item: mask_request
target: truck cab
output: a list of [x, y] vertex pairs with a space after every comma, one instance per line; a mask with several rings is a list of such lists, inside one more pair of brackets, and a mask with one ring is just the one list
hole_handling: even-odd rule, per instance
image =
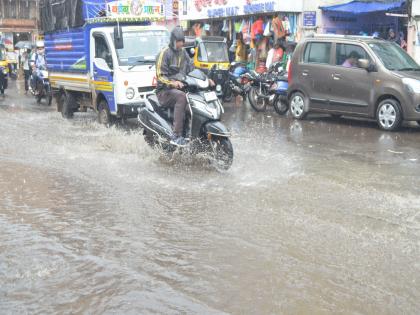
[[[123, 26], [121, 34], [122, 42], [120, 47], [115, 46], [115, 34], [116, 28], [110, 27], [93, 28], [90, 32], [90, 68], [91, 89], [93, 93], [93, 102], [98, 106], [98, 111], [103, 110], [99, 104], [106, 101], [111, 116], [128, 118], [136, 116], [138, 108], [153, 91], [156, 85], [155, 68], [155, 59], [162, 48], [168, 45], [169, 39], [168, 31], [164, 27], [154, 26]], [[106, 112], [101, 112], [100, 121], [108, 119]]]

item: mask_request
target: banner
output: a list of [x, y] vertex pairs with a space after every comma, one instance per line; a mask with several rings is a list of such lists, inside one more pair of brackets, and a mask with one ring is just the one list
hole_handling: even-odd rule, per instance
[[253, 15], [261, 13], [280, 12], [302, 12], [303, 8], [303, 1], [301, 0], [288, 1], [280, 0], [184, 0], [184, 7], [187, 6], [188, 10], [183, 10], [180, 14], [180, 20], [199, 20], [213, 18], [231, 17], [249, 15]]
[[164, 8], [163, 3], [138, 0], [120, 0], [118, 1], [112, 1], [107, 3], [107, 9], [106, 9], [108, 17], [131, 17], [154, 18], [160, 18], [164, 17]]

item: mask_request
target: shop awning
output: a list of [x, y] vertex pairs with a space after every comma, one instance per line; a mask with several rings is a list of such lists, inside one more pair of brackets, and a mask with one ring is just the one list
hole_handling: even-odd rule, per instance
[[372, 2], [356, 1], [352, 1], [347, 3], [338, 5], [324, 6], [320, 6], [319, 8], [324, 11], [340, 12], [347, 13], [359, 14], [375, 12], [382, 11], [387, 11], [395, 9], [399, 9], [406, 1], [393, 1], [395, 2], [383, 1], [379, 2], [379, 1]]

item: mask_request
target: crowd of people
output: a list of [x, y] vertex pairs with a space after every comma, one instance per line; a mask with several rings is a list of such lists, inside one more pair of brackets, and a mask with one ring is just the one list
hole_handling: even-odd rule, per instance
[[[15, 59], [17, 60], [16, 64], [17, 70], [23, 69], [24, 79], [25, 95], [30, 91], [33, 91], [35, 95], [38, 93], [36, 86], [40, 80], [39, 73], [40, 69], [46, 68], [46, 63], [44, 53], [44, 41], [37, 41], [35, 47], [31, 49], [27, 48]], [[18, 55], [14, 51], [13, 54]]]

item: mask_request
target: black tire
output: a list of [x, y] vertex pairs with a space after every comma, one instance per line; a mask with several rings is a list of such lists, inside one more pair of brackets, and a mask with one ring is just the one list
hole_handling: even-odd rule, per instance
[[36, 96], [36, 100], [37, 104], [40, 104], [42, 99], [42, 94], [40, 94]]
[[53, 97], [52, 96], [51, 94], [47, 96], [47, 105], [50, 106], [51, 106]]
[[98, 107], [98, 122], [108, 127], [115, 123], [115, 118], [111, 115], [107, 101], [104, 99], [103, 99], [99, 102]]
[[[224, 92], [223, 99], [223, 101], [228, 103], [232, 101], [233, 97], [233, 92], [230, 86], [227, 86]], [[226, 84], [228, 84], [227, 82]]]
[[376, 118], [379, 128], [386, 131], [395, 131], [399, 129], [402, 123], [402, 113], [401, 108], [399, 102], [394, 99], [386, 99], [381, 102], [378, 106], [376, 113]]
[[263, 112], [266, 110], [267, 104], [267, 100], [264, 98], [260, 98], [258, 97], [259, 93], [258, 92], [258, 87], [254, 86], [253, 86], [249, 89], [248, 94], [248, 99], [251, 106], [255, 111], [259, 112]]
[[212, 165], [216, 170], [221, 171], [227, 171], [231, 166], [233, 162], [234, 153], [233, 152], [233, 147], [230, 139], [226, 138], [220, 138], [222, 137], [212, 140], [211, 144], [213, 148], [213, 153], [214, 155], [212, 161]]
[[72, 119], [74, 115], [75, 103], [76, 105], [75, 97], [71, 94], [73, 93], [68, 93], [64, 92], [61, 96], [61, 101], [62, 105], [61, 109], [62, 117], [66, 119]]
[[289, 109], [289, 106], [286, 100], [283, 100], [279, 97], [277, 97], [273, 104], [273, 106], [275, 110], [279, 115], [283, 115], [286, 114]]
[[152, 131], [145, 130], [144, 133], [144, 139], [145, 141], [150, 147], [155, 148], [155, 147], [157, 143], [155, 136]]
[[64, 99], [62, 94], [64, 93], [60, 92], [54, 95], [54, 96], [56, 104], [56, 108], [57, 112], [61, 112], [62, 111], [63, 103]]
[[305, 96], [300, 92], [294, 92], [291, 97], [289, 104], [290, 110], [289, 110], [292, 116], [296, 119], [301, 120], [305, 118], [307, 114], [308, 110], [308, 102]]

